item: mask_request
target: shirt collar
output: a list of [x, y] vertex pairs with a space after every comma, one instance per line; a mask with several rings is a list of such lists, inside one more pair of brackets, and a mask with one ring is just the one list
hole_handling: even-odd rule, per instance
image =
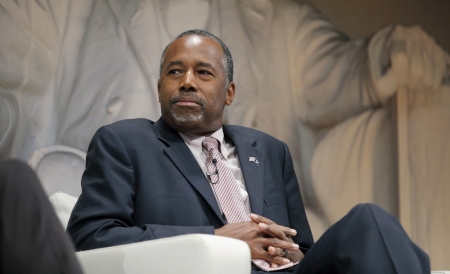
[[[206, 138], [204, 137], [209, 137], [209, 136], [203, 136], [187, 135], [180, 133], [179, 132], [180, 135], [188, 146], [194, 149], [200, 153], [201, 154], [203, 150], [202, 143], [202, 141]], [[228, 149], [225, 143], [223, 129], [221, 126], [219, 129], [210, 135], [210, 136], [215, 138], [219, 141], [220, 145], [220, 150], [225, 159], [227, 160], [228, 156]]]

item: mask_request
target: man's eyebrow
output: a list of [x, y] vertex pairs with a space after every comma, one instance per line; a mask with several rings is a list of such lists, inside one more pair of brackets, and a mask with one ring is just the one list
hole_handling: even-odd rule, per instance
[[170, 61], [167, 66], [167, 68], [170, 68], [171, 66], [178, 65], [183, 65], [183, 62], [178, 60], [176, 61]]
[[[173, 66], [179, 65], [180, 66], [184, 66], [184, 65], [183, 61], [179, 60], [174, 60], [176, 61], [170, 61], [167, 66], [166, 69], [166, 70]], [[215, 69], [211, 63], [199, 61], [199, 62], [196, 63], [197, 66], [202, 67], [206, 67], [210, 68], [214, 70]]]
[[213, 68], [212, 64], [210, 63], [202, 62], [198, 62], [197, 65], [198, 66], [208, 67]]

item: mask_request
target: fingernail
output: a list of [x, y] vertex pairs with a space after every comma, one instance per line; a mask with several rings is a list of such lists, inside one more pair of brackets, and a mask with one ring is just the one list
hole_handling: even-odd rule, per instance
[[299, 245], [297, 244], [291, 244], [292, 247], [298, 249], [299, 247]]
[[263, 223], [262, 223], [257, 224], [263, 229], [267, 229], [267, 225]]
[[290, 263], [290, 260], [285, 258], [283, 258], [283, 263], [287, 264]]
[[293, 229], [291, 229], [291, 233], [294, 235], [298, 234], [297, 233], [297, 231]]

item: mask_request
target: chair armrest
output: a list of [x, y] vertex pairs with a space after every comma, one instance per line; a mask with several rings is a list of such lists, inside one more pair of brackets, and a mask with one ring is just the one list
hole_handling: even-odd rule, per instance
[[203, 234], [191, 234], [180, 236], [97, 249], [93, 250], [77, 252], [77, 256], [85, 274], [129, 274], [152, 273], [178, 274], [181, 273], [209, 274], [213, 273], [218, 274], [250, 274], [251, 270], [250, 250], [247, 244], [242, 241], [225, 237]]

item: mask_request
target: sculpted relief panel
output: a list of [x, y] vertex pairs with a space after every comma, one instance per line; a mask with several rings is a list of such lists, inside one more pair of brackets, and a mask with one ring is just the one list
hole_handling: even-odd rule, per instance
[[[390, 110], [384, 107], [399, 85], [438, 87], [449, 59], [427, 34], [418, 28], [386, 27], [370, 38], [351, 40], [335, 28], [322, 14], [309, 4], [295, 1], [244, 0], [189, 0], [179, 1], [148, 0], [144, 1], [94, 0], [72, 1], [68, 0], [30, 1], [1, 0], [0, 5], [0, 61], [4, 65], [0, 66], [0, 157], [14, 157], [27, 160], [35, 150], [52, 145], [65, 145], [86, 151], [91, 137], [100, 126], [122, 119], [141, 117], [157, 120], [160, 114], [157, 90], [160, 56], [164, 46], [182, 31], [195, 28], [205, 29], [217, 35], [230, 47], [235, 63], [234, 77], [237, 89], [235, 103], [226, 110], [226, 122], [257, 128], [286, 142], [290, 148], [305, 201], [324, 224], [331, 224], [357, 202], [376, 202], [394, 214], [398, 213], [393, 152], [393, 136]], [[424, 47], [433, 49], [428, 56], [416, 56]], [[430, 65], [435, 68], [428, 73], [419, 69]], [[421, 71], [410, 70], [411, 65]]]

